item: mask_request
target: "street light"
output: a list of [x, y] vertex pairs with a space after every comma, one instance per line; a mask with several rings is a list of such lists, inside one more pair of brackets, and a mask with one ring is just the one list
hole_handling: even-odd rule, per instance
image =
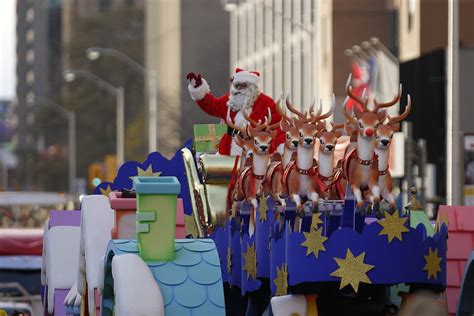
[[117, 168], [121, 166], [124, 161], [124, 135], [125, 131], [124, 116], [124, 91], [122, 86], [117, 87], [108, 82], [101, 78], [87, 71], [75, 69], [71, 69], [64, 71], [63, 76], [65, 81], [72, 82], [79, 77], [85, 78], [95, 82], [100, 86], [104, 88], [110, 93], [116, 96], [116, 141]]
[[[26, 102], [30, 105], [37, 104], [50, 107], [54, 109], [63, 115], [68, 119], [68, 153], [69, 159], [68, 166], [69, 188], [69, 192], [71, 193], [75, 192], [76, 164], [76, 124], [75, 113], [67, 110], [62, 106], [58, 104], [52, 100], [46, 97], [29, 97]], [[40, 103], [36, 102], [39, 101]]]
[[157, 130], [157, 109], [158, 105], [157, 86], [157, 77], [154, 70], [148, 70], [143, 66], [127, 55], [115, 49], [109, 48], [91, 47], [86, 50], [86, 56], [90, 61], [99, 59], [102, 55], [107, 56], [112, 56], [121, 60], [137, 71], [148, 78], [148, 106], [149, 128], [148, 137], [149, 145], [148, 143], [149, 152], [153, 152], [157, 150], [158, 145]]

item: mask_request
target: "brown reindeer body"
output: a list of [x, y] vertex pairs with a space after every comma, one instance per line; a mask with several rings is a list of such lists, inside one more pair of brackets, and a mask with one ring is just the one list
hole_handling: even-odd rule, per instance
[[284, 191], [295, 203], [298, 209], [304, 207], [302, 203], [304, 198], [310, 200], [314, 206], [318, 203], [319, 199], [317, 184], [317, 162], [313, 159], [316, 140], [317, 128], [315, 124], [320, 120], [328, 118], [331, 114], [334, 107], [334, 97], [331, 109], [326, 113], [322, 115], [314, 115], [313, 111], [314, 105], [310, 110], [310, 119], [306, 118], [308, 113], [303, 114], [295, 109], [291, 104], [288, 99], [286, 103], [291, 112], [296, 114], [300, 117], [294, 120], [295, 127], [298, 129], [299, 139], [298, 148], [296, 154], [296, 160], [293, 161], [286, 167], [284, 175]]
[[318, 184], [317, 186], [319, 190], [318, 194], [322, 197], [333, 200], [337, 199], [339, 200], [344, 198], [344, 193], [345, 181], [342, 176], [342, 172], [340, 168], [336, 169], [334, 167], [334, 153], [338, 139], [343, 134], [336, 129], [344, 128], [344, 124], [339, 125], [335, 125], [331, 123], [332, 127], [332, 131], [327, 131], [325, 122], [318, 125], [318, 132], [317, 136], [319, 140], [318, 161], [318, 171], [317, 180]]
[[267, 171], [267, 176], [265, 184], [266, 194], [272, 197], [275, 201], [279, 201], [283, 208], [286, 206], [286, 200], [287, 194], [284, 189], [283, 178], [284, 170], [291, 161], [298, 148], [299, 138], [298, 130], [294, 126], [290, 124], [290, 119], [281, 110], [278, 105], [277, 110], [279, 111], [283, 118], [280, 123], [281, 129], [285, 132], [286, 136], [284, 146], [283, 155], [274, 154], [274, 157], [279, 156], [278, 159], [273, 159]]
[[395, 199], [392, 194], [393, 184], [392, 178], [389, 169], [389, 161], [390, 147], [393, 136], [393, 134], [399, 130], [400, 126], [399, 122], [408, 116], [411, 110], [411, 102], [410, 95], [408, 95], [408, 103], [404, 112], [399, 116], [389, 119], [388, 123], [379, 125], [376, 132], [376, 140], [375, 151], [378, 157], [378, 184], [381, 190], [381, 195], [383, 199], [389, 203], [390, 207], [395, 208]]

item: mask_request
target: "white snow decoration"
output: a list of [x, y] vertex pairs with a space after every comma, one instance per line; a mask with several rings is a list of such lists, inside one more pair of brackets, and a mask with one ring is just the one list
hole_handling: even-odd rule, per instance
[[139, 316], [148, 316], [152, 315], [157, 316], [164, 316], [164, 304], [161, 291], [154, 278], [150, 270], [143, 260], [139, 256], [132, 254], [122, 254], [124, 255], [114, 256], [112, 260], [112, 275], [114, 280], [115, 302], [115, 315], [120, 316], [126, 316], [130, 315]]
[[44, 250], [46, 257], [43, 258], [46, 266], [46, 283], [48, 286], [47, 301], [48, 299], [48, 312], [53, 315], [54, 309], [54, 293], [55, 289], [67, 289], [72, 287], [75, 282], [75, 273], [78, 268], [78, 264], [76, 255], [79, 250], [80, 227], [62, 226], [56, 226], [48, 230], [45, 238], [46, 244]]
[[106, 251], [108, 243], [111, 238], [111, 230], [114, 225], [114, 214], [110, 206], [108, 197], [104, 195], [90, 195], [84, 197], [82, 201], [81, 212], [80, 245], [78, 262], [77, 277], [77, 286], [75, 290], [71, 289], [67, 296], [69, 302], [78, 301], [77, 295], [84, 297], [85, 293], [84, 277], [87, 284], [88, 294], [88, 306], [90, 315], [95, 315], [94, 288], [99, 288], [99, 270], [104, 268], [100, 262]]
[[302, 315], [306, 315], [307, 303], [304, 295], [286, 295], [284, 296], [279, 296], [271, 298], [271, 303], [272, 311], [274, 316], [289, 316], [295, 314]]

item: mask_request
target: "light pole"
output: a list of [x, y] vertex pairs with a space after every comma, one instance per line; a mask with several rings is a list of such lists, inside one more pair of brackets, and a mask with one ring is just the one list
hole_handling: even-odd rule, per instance
[[26, 100], [28, 104], [36, 104], [50, 107], [54, 109], [63, 115], [68, 119], [68, 153], [69, 159], [68, 166], [69, 188], [69, 192], [71, 193], [75, 192], [76, 164], [76, 124], [75, 113], [67, 110], [62, 106], [58, 104], [52, 100], [46, 97], [39, 97], [35, 96]]
[[125, 158], [124, 151], [124, 135], [125, 131], [124, 116], [124, 91], [122, 86], [117, 87], [113, 85], [101, 78], [87, 71], [74, 69], [70, 69], [63, 72], [64, 79], [68, 82], [72, 82], [78, 77], [82, 77], [93, 81], [97, 83], [108, 91], [112, 94], [116, 96], [116, 145], [117, 165], [118, 169], [123, 163]]
[[112, 56], [121, 60], [137, 71], [139, 72], [147, 78], [148, 85], [147, 89], [148, 99], [148, 114], [149, 120], [148, 125], [148, 147], [149, 152], [153, 152], [157, 150], [158, 145], [157, 130], [157, 109], [158, 105], [157, 78], [156, 72], [153, 70], [148, 70], [143, 66], [127, 55], [115, 49], [111, 48], [90, 47], [86, 51], [86, 55], [89, 60], [98, 60], [102, 55], [107, 56]]

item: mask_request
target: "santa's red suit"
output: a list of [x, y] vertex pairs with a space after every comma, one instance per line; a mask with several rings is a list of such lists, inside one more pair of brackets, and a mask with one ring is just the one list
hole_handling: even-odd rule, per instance
[[[227, 115], [230, 92], [220, 97], [213, 96], [206, 80], [199, 76], [199, 79], [192, 82], [188, 87], [191, 96], [201, 109], [210, 115], [220, 118], [225, 121]], [[275, 102], [272, 98], [260, 92], [252, 104], [248, 104], [252, 109], [249, 117], [254, 120], [264, 122], [265, 118], [268, 114], [268, 109], [270, 109], [272, 117], [271, 124], [277, 123], [281, 120], [281, 116], [276, 110]], [[241, 83], [258, 85], [259, 79], [259, 74], [255, 72], [244, 71], [237, 69], [232, 79], [232, 84]], [[227, 134], [223, 135], [219, 144], [218, 152], [223, 155], [230, 155], [232, 143], [232, 131], [229, 127]], [[273, 152], [279, 145], [284, 143], [285, 139], [285, 134], [279, 127], [277, 131], [277, 136], [272, 142], [270, 152]], [[239, 125], [239, 118], [242, 118], [241, 110], [230, 110], [230, 116], [235, 123]], [[194, 83], [196, 82], [200, 83], [197, 87]]]

